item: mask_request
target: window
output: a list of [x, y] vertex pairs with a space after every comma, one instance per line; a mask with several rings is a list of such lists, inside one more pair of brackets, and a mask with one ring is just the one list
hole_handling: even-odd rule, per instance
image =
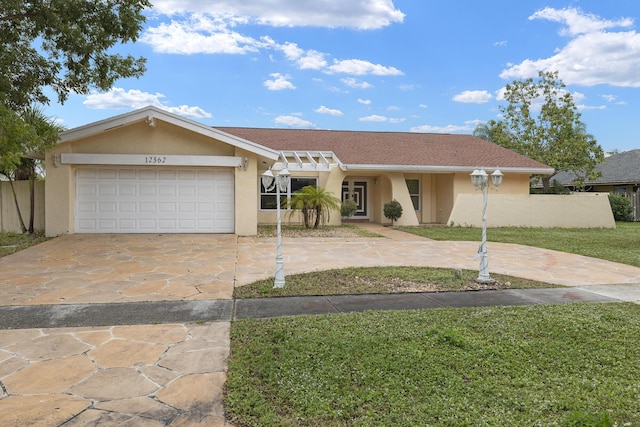
[[[317, 178], [295, 177], [291, 177], [289, 187], [286, 192], [280, 194], [281, 200], [281, 207], [285, 206], [287, 200], [290, 200], [292, 194], [307, 186], [317, 186]], [[275, 186], [271, 191], [267, 191], [262, 184], [261, 179], [259, 179], [260, 195], [260, 210], [274, 210], [277, 208], [276, 201], [276, 191]]]
[[406, 182], [411, 199], [413, 204], [414, 210], [419, 211], [420, 209], [420, 179], [406, 179]]

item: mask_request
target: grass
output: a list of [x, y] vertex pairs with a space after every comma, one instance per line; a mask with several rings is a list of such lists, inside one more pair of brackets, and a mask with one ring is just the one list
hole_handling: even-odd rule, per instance
[[[225, 403], [229, 419], [237, 426], [412, 426], [416, 425], [477, 426], [640, 426], [638, 375], [640, 371], [640, 306], [629, 304], [583, 304], [380, 312], [235, 321], [231, 330], [231, 349]], [[345, 269], [288, 276], [285, 290], [273, 290], [271, 279], [236, 289], [237, 297], [324, 294], [368, 292], [392, 292], [406, 284], [428, 284], [439, 290], [465, 290], [465, 283], [478, 272], [461, 270], [459, 279], [451, 269], [390, 267]], [[512, 228], [489, 229], [489, 240], [548, 248], [640, 266], [640, 224], [618, 223], [617, 229], [546, 229]], [[479, 240], [480, 229], [467, 227], [419, 227], [402, 229], [437, 240]], [[492, 274], [512, 287], [549, 286]]]
[[[530, 228], [518, 227], [490, 228], [487, 232], [487, 241], [513, 243], [555, 250], [598, 258], [640, 267], [640, 223], [617, 222], [615, 229], [598, 229]], [[450, 240], [479, 241], [481, 232], [479, 228], [469, 227], [400, 227], [401, 230], [436, 240]]]
[[5, 233], [0, 233], [0, 257], [6, 256], [42, 242], [43, 242], [49, 239], [41, 233], [27, 234], [22, 234], [3, 232]]
[[587, 426], [640, 425], [638, 402], [640, 398], [640, 307], [632, 304], [584, 304], [427, 310], [399, 312], [372, 312], [238, 321], [233, 324], [225, 406], [229, 419], [238, 426], [496, 426]]
[[482, 286], [475, 283], [478, 271], [423, 267], [354, 267], [290, 275], [286, 277], [287, 283], [285, 288], [274, 288], [272, 278], [259, 281], [233, 289], [235, 298], [257, 298], [287, 296], [314, 295], [375, 294], [428, 291], [432, 292], [506, 288], [547, 288], [556, 286], [546, 283], [496, 274], [492, 274], [492, 278], [496, 280], [496, 285]]

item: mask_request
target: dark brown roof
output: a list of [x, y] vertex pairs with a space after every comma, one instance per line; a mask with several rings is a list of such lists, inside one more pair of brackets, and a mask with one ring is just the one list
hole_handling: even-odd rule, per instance
[[456, 167], [490, 167], [536, 169], [549, 167], [529, 158], [474, 136], [455, 134], [434, 134], [402, 132], [336, 131], [330, 130], [216, 127], [219, 130], [279, 151], [332, 151], [344, 165], [374, 165]]

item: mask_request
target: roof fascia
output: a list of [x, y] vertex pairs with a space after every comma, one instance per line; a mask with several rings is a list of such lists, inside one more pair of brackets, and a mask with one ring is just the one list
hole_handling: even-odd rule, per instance
[[482, 166], [440, 166], [418, 165], [383, 165], [377, 164], [373, 165], [355, 164], [346, 164], [341, 166], [343, 170], [356, 171], [406, 172], [424, 172], [437, 173], [466, 172], [470, 173], [477, 169], [486, 169], [490, 170], [499, 169], [503, 172], [510, 173], [545, 175], [549, 175], [554, 172], [554, 168], [532, 168], [510, 167]]
[[160, 120], [172, 124], [207, 137], [219, 140], [223, 142], [267, 158], [271, 160], [276, 160], [279, 156], [279, 152], [247, 140], [200, 123], [165, 111], [153, 106], [149, 106], [141, 109], [79, 127], [66, 131], [60, 133], [60, 139], [58, 143], [68, 142], [92, 136], [116, 128], [129, 125], [143, 121], [146, 121], [149, 126], [154, 126], [154, 120]]

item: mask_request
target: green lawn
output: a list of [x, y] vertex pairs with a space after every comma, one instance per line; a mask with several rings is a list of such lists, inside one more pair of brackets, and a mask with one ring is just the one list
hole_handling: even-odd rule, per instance
[[240, 426], [579, 426], [640, 425], [640, 306], [622, 303], [457, 309], [443, 309], [397, 312], [380, 312], [236, 321], [231, 332], [232, 352], [230, 359], [225, 404], [230, 420]]
[[[634, 223], [618, 222], [615, 229], [603, 229], [521, 228], [514, 227], [496, 228], [488, 228], [487, 233], [487, 240], [496, 242], [513, 243], [556, 250], [609, 260], [640, 267], [640, 223]], [[472, 227], [452, 227], [437, 226], [433, 227], [400, 227], [401, 230], [437, 240], [452, 240], [481, 241], [481, 229]]]
[[[352, 313], [347, 314], [236, 321], [232, 324], [230, 357], [225, 405], [230, 420], [239, 426], [602, 426], [640, 426], [640, 306], [625, 303], [595, 304], [560, 305]], [[616, 230], [500, 228], [488, 230], [489, 240], [522, 244], [571, 252], [640, 266], [640, 224], [619, 223]], [[312, 293], [324, 287], [334, 289], [363, 277], [369, 278], [359, 286], [378, 285], [390, 280], [388, 274], [406, 281], [427, 276], [444, 287], [458, 286], [451, 269], [381, 269], [350, 269], [287, 277], [288, 292], [297, 294]], [[406, 230], [439, 240], [480, 240], [480, 229], [463, 227], [423, 227]], [[271, 280], [248, 287], [246, 297], [270, 293]], [[476, 272], [461, 272], [463, 278]]]
[[5, 233], [0, 233], [0, 257], [8, 255], [42, 242], [48, 240], [42, 233], [36, 233], [31, 235], [27, 234], [22, 234], [3, 232]]

